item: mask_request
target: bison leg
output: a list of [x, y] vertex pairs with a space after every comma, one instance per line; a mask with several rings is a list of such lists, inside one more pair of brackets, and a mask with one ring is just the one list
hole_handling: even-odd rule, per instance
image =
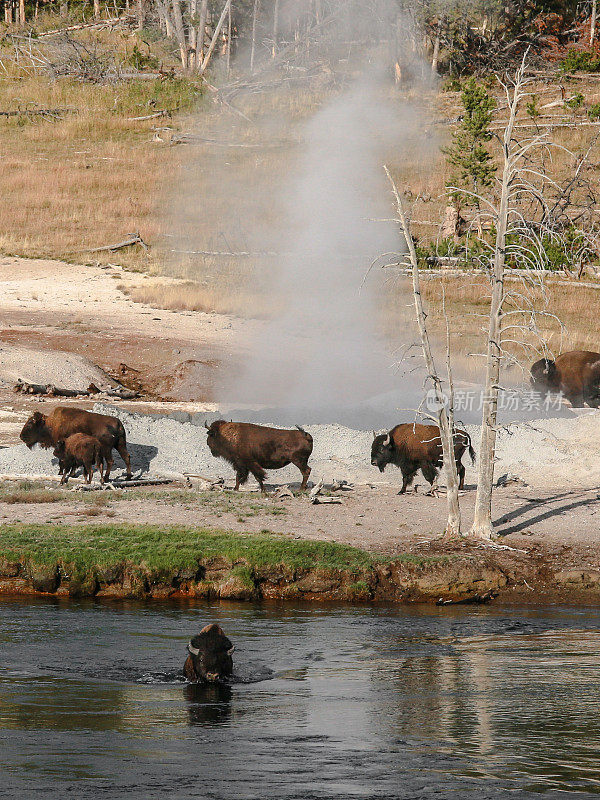
[[113, 467], [114, 461], [112, 457], [112, 451], [105, 453], [105, 458], [106, 464], [104, 476], [105, 481], [107, 482], [109, 481], [110, 473]]
[[261, 493], [265, 494], [266, 492], [264, 485], [264, 480], [266, 476], [265, 472], [260, 465], [256, 462], [252, 462], [250, 466], [250, 470], [253, 475], [257, 481], [260, 487]]
[[565, 398], [569, 401], [572, 407], [577, 408], [584, 408], [584, 399], [583, 394], [565, 394]]
[[409, 464], [404, 464], [401, 468], [403, 479], [403, 483], [401, 488], [398, 494], [405, 494], [408, 486], [411, 484], [419, 468], [413, 463]]
[[98, 453], [96, 461], [96, 466], [99, 472], [100, 476], [100, 483], [104, 485], [104, 465], [102, 453]]
[[301, 491], [305, 490], [307, 485], [308, 479], [311, 473], [311, 469], [307, 463], [307, 459], [295, 457], [291, 459], [291, 463], [295, 465], [300, 471], [303, 477], [300, 489]]
[[307, 465], [305, 469], [303, 471], [301, 470], [303, 477], [303, 478], [300, 489], [302, 491], [306, 489], [308, 480], [311, 473], [311, 468]]
[[434, 465], [430, 464], [426, 464], [421, 467], [424, 478], [430, 483], [430, 489], [429, 494], [435, 497], [435, 492], [437, 488], [438, 471]]
[[130, 457], [127, 450], [125, 437], [121, 436], [118, 440], [115, 446], [121, 457], [125, 463], [126, 467], [126, 479], [131, 481], [132, 475], [130, 461]]
[[459, 490], [463, 490], [464, 486], [465, 475], [466, 471], [464, 466], [460, 460], [457, 460], [456, 464], [459, 481]]
[[93, 464], [89, 463], [91, 464], [84, 464], [84, 477], [85, 481], [87, 484], [91, 484], [93, 475]]
[[239, 490], [240, 485], [243, 485], [247, 481], [249, 473], [249, 469], [244, 466], [236, 466], [236, 483], [234, 488], [235, 492]]

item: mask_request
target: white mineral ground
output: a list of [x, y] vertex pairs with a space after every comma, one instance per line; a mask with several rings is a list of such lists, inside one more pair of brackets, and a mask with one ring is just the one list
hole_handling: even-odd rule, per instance
[[[48, 411], [60, 402], [91, 409], [94, 401], [41, 400], [13, 393], [10, 386], [17, 377], [75, 387], [102, 380], [102, 371], [122, 360], [142, 369], [168, 372], [175, 361], [217, 351], [222, 358], [243, 354], [247, 336], [261, 323], [211, 314], [157, 310], [131, 302], [117, 288], [118, 282], [140, 281], [140, 275], [128, 276], [124, 271], [51, 262], [5, 258], [0, 260], [0, 381], [0, 444], [0, 476], [57, 476], [50, 451], [28, 449], [17, 439], [21, 426], [32, 410]], [[211, 516], [211, 512], [164, 504], [148, 499], [114, 504], [113, 521], [177, 522], [181, 524], [214, 524], [233, 530], [277, 530], [308, 538], [324, 538], [390, 551], [417, 537], [430, 537], [444, 527], [445, 501], [423, 496], [424, 478], [417, 476], [420, 494], [396, 497], [400, 475], [394, 467], [381, 474], [370, 463], [371, 431], [331, 424], [306, 426], [314, 439], [311, 481], [346, 480], [356, 485], [340, 505], [312, 506], [302, 497], [284, 501], [288, 514], [277, 518], [261, 515], [239, 521], [235, 513]], [[574, 545], [597, 552], [600, 469], [600, 412], [584, 409], [573, 416], [509, 424], [499, 432], [496, 477], [510, 473], [528, 485], [517, 482], [495, 492], [494, 510], [499, 532], [509, 535], [511, 544], [522, 542], [560, 548]], [[231, 466], [210, 456], [203, 427], [204, 412], [215, 412], [214, 403], [189, 402], [184, 393], [177, 402], [121, 402], [95, 406], [98, 410], [118, 414], [124, 422], [133, 463], [138, 473], [151, 476], [181, 476], [185, 472], [225, 479], [227, 487], [233, 485]], [[77, 521], [74, 510], [58, 504], [0, 505], [0, 520], [8, 522]], [[476, 470], [465, 455], [467, 490], [461, 500], [467, 525], [472, 513]], [[299, 473], [292, 467], [268, 473], [268, 485], [299, 484]], [[478, 427], [467, 425], [477, 451]], [[123, 466], [115, 452], [115, 477]], [[252, 477], [246, 490], [257, 491]], [[178, 411], [180, 420], [167, 416]]]

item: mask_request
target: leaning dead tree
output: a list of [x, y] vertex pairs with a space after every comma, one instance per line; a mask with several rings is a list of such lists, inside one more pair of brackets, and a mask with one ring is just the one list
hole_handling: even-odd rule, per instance
[[408, 249], [412, 277], [415, 311], [427, 373], [427, 381], [432, 384], [443, 451], [444, 470], [446, 479], [448, 515], [446, 530], [447, 536], [459, 536], [461, 532], [461, 519], [458, 490], [459, 483], [454, 455], [454, 435], [453, 386], [449, 350], [447, 359], [448, 381], [448, 396], [444, 391], [435, 363], [426, 326], [426, 313], [424, 309], [421, 292], [418, 259], [408, 220], [397, 188], [386, 165], [385, 171], [390, 182], [395, 199], [398, 218]]

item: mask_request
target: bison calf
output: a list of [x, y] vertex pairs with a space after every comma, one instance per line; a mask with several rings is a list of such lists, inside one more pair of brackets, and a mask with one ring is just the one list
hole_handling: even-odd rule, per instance
[[66, 440], [59, 440], [54, 449], [54, 455], [59, 459], [59, 474], [62, 474], [61, 484], [65, 484], [78, 466], [83, 466], [85, 482], [91, 483], [95, 465], [100, 473], [101, 483], [104, 483], [103, 458], [103, 447], [95, 437], [80, 433], [69, 436]]
[[102, 444], [106, 465], [105, 479], [108, 481], [113, 464], [112, 449], [116, 449], [124, 460], [126, 466], [127, 478], [131, 478], [130, 458], [127, 450], [125, 430], [120, 420], [114, 417], [95, 413], [72, 407], [58, 406], [48, 415], [35, 411], [26, 422], [20, 434], [21, 439], [30, 450], [36, 443], [46, 449], [55, 447], [60, 440], [64, 440], [76, 433], [82, 433], [96, 438]]
[[311, 470], [307, 465], [313, 449], [313, 438], [299, 426], [296, 430], [284, 430], [247, 423], [226, 422], [225, 420], [217, 420], [207, 427], [207, 443], [213, 456], [223, 458], [233, 466], [236, 474], [235, 490], [248, 479], [249, 472], [256, 478], [263, 494], [264, 490], [265, 469], [279, 469], [291, 464], [295, 465], [303, 476], [301, 490], [305, 490]]
[[188, 645], [188, 656], [184, 665], [184, 674], [187, 679], [194, 682], [201, 681], [207, 681], [212, 682], [222, 680], [231, 676], [233, 671], [233, 665], [232, 654], [235, 648], [225, 634], [219, 625], [213, 623], [204, 627], [199, 634], [192, 638]]
[[[375, 435], [371, 451], [371, 463], [383, 472], [388, 464], [392, 463], [401, 469], [404, 484], [398, 494], [404, 494], [420, 468], [426, 480], [433, 486], [443, 463], [443, 450], [438, 426], [408, 423], [396, 426], [386, 434]], [[459, 489], [464, 487], [465, 468], [462, 463], [462, 456], [467, 448], [474, 464], [475, 455], [469, 434], [456, 428], [454, 436], [454, 454], [459, 480]]]

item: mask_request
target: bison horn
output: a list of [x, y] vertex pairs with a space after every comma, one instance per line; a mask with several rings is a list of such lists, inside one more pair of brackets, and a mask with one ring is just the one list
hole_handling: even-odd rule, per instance
[[390, 442], [390, 437], [389, 432], [386, 436], [386, 437], [383, 442], [383, 445], [387, 446]]
[[197, 648], [193, 647], [191, 640], [188, 644], [187, 649], [188, 651], [191, 655], [198, 656], [200, 652], [201, 651]]
[[375, 439], [377, 436], [377, 434], [375, 430], [372, 430], [372, 432]]
[[208, 430], [210, 429], [207, 423], [207, 422], [205, 418], [204, 427]]
[[228, 650], [227, 649], [227, 654], [230, 655], [232, 655], [236, 648], [235, 649], [235, 645]]

